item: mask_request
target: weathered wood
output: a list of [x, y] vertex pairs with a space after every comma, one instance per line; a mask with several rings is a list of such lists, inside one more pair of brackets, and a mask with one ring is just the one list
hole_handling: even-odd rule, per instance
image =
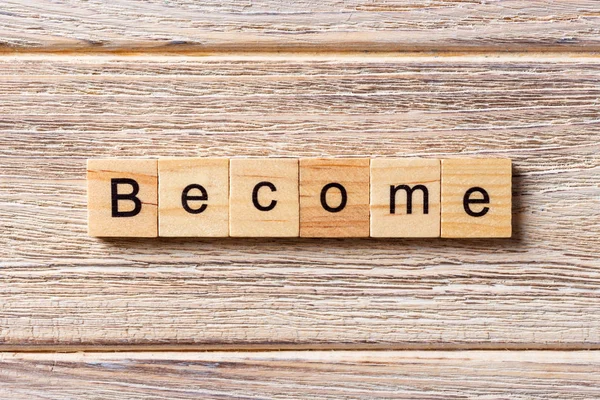
[[0, 392], [4, 398], [17, 400], [44, 399], [120, 399], [275, 398], [310, 398], [329, 399], [352, 398], [387, 398], [451, 399], [476, 398], [546, 399], [587, 399], [600, 397], [600, 354], [596, 352], [519, 351], [403, 352], [317, 352], [213, 353], [74, 353], [70, 354], [0, 353]]
[[[511, 348], [599, 347], [600, 343], [600, 128], [598, 108], [600, 68], [596, 58], [576, 57], [344, 57], [283, 55], [268, 57], [81, 57], [8, 56], [0, 58], [0, 338], [4, 349], [33, 346], [109, 346], [132, 345], [359, 347], [484, 347]], [[505, 240], [163, 239], [97, 239], [86, 236], [85, 159], [93, 157], [159, 156], [284, 156], [505, 157], [514, 160], [513, 239]]]
[[431, 1], [379, 0], [307, 0], [295, 1], [275, 0], [190, 2], [186, 0], [163, 1], [159, 0], [144, 1], [94, 2], [78, 0], [66, 3], [19, 0], [4, 0], [0, 12], [0, 50], [5, 51], [118, 51], [122, 52], [143, 51], [169, 52], [202, 51], [208, 52], [273, 50], [316, 51], [490, 51], [536, 51], [545, 50], [598, 51], [600, 47], [600, 8], [595, 0], [542, 0], [478, 1], [444, 0]]

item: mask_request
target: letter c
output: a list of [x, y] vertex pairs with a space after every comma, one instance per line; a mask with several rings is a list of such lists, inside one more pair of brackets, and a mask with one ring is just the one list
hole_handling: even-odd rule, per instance
[[260, 204], [258, 198], [258, 194], [259, 190], [263, 187], [267, 187], [273, 192], [277, 191], [275, 185], [270, 182], [262, 181], [255, 185], [252, 194], [252, 200], [253, 204], [258, 210], [263, 211], [269, 211], [273, 209], [277, 205], [277, 200], [272, 200], [269, 205], [265, 206]]

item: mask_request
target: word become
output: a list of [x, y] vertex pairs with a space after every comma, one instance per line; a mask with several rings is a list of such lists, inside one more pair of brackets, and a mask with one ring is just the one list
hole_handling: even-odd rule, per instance
[[371, 237], [379, 238], [422, 237], [466, 238], [471, 237], [511, 237], [512, 182], [511, 161], [507, 159], [370, 159], [358, 158], [336, 159], [274, 159], [161, 158], [156, 159], [89, 159], [87, 165], [88, 191], [88, 231], [90, 236], [145, 237]]

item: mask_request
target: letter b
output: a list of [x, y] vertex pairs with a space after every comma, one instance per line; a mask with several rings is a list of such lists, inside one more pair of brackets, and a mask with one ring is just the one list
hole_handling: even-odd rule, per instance
[[[136, 196], [139, 192], [139, 184], [135, 180], [128, 178], [113, 178], [111, 181], [111, 187], [112, 217], [133, 217], [140, 213], [142, 206], [141, 200]], [[123, 201], [125, 200], [131, 201], [135, 204], [133, 210], [129, 211], [119, 211], [119, 201]], [[130, 185], [132, 189], [131, 193], [125, 194], [118, 192], [118, 185]]]

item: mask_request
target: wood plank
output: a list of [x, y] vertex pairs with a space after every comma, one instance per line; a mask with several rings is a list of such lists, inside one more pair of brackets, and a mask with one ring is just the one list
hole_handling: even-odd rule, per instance
[[[0, 338], [3, 349], [48, 346], [135, 346], [328, 347], [431, 348], [457, 347], [516, 348], [600, 348], [600, 168], [600, 122], [598, 116], [600, 68], [597, 58], [542, 56], [441, 57], [347, 57], [279, 55], [206, 57], [18, 56], [0, 57]], [[505, 240], [166, 239], [99, 239], [86, 236], [85, 159], [95, 157], [154, 156], [232, 156], [497, 157], [513, 159], [513, 238]]]
[[462, 398], [583, 399], [600, 397], [600, 356], [599, 352], [517, 351], [469, 351], [449, 352], [431, 351], [345, 352], [287, 352], [237, 353], [210, 352], [198, 353], [73, 353], [69, 354], [37, 353], [0, 353], [0, 392], [4, 397], [16, 400], [77, 398], [82, 399], [139, 399], [254, 398], [311, 398], [328, 399], [351, 398], [387, 398], [454, 399]]
[[204, 2], [148, 0], [142, 3], [132, 0], [106, 3], [78, 0], [62, 3], [47, 1], [5, 0], [0, 15], [0, 43], [2, 51], [118, 51], [171, 52], [202, 51], [211, 52], [234, 51], [431, 51], [530, 51], [561, 50], [594, 52], [600, 50], [600, 14], [597, 2], [593, 0], [516, 0], [487, 2], [454, 0], [418, 1], [393, 0], [299, 1], [272, 0]]

